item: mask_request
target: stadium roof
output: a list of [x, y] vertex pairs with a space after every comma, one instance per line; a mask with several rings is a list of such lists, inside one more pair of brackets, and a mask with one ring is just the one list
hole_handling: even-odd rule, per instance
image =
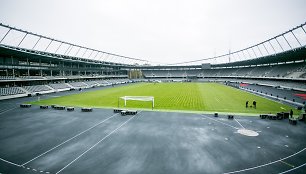
[[[138, 66], [147, 67], [152, 65], [164, 66], [177, 66], [179, 67], [189, 65], [196, 67], [202, 63], [219, 62], [213, 65], [216, 67], [227, 66], [244, 66], [252, 64], [261, 64], [305, 60], [306, 33], [305, 28], [306, 22], [294, 28], [269, 39], [249, 47], [222, 55], [213, 57], [171, 64], [161, 65], [156, 63], [141, 59], [128, 57], [97, 50], [55, 39], [23, 30], [8, 26], [0, 23], [0, 27], [7, 30], [0, 38], [1, 50], [2, 54], [8, 54], [10, 52], [11, 55], [20, 56], [23, 54], [31, 54], [32, 58], [53, 58], [65, 61], [77, 61], [97, 63], [102, 63], [108, 65]], [[17, 31], [21, 37], [19, 37], [17, 46], [11, 45], [5, 41], [8, 35], [16, 34]], [[32, 47], [30, 48], [20, 47], [27, 37], [32, 37], [36, 38], [32, 42]], [[42, 41], [40, 40], [45, 40], [45, 44], [41, 49], [37, 49]], [[57, 49], [50, 50], [51, 45]]]

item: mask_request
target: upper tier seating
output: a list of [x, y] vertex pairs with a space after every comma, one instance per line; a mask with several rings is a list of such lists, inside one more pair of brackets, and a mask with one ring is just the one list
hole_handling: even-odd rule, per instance
[[198, 69], [194, 70], [144, 70], [142, 71], [145, 77], [151, 77], [149, 78], [160, 77], [184, 77], [195, 74], [199, 77], [221, 77], [219, 76], [226, 77], [267, 77], [290, 78], [306, 78], [306, 63], [289, 63], [287, 64], [274, 65], [264, 66], [257, 66], [247, 67], [233, 68], [229, 67], [229, 68], [203, 69], [205, 70]]
[[38, 76], [21, 76], [18, 78], [25, 79], [46, 79], [46, 77]]

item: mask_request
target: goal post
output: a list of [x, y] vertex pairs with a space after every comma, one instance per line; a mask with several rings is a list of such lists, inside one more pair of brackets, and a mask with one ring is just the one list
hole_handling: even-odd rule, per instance
[[118, 100], [118, 108], [119, 106], [119, 101], [120, 99], [124, 100], [124, 107], [126, 107], [127, 103], [128, 100], [141, 101], [146, 101], [144, 102], [151, 101], [152, 103], [152, 111], [154, 107], [154, 97], [152, 96], [121, 96], [123, 97], [119, 97]]

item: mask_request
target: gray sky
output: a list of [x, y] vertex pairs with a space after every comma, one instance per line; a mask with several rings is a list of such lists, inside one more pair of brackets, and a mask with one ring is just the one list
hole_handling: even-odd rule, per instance
[[226, 53], [231, 49], [233, 51], [244, 48], [262, 41], [288, 30], [306, 21], [306, 0], [300, 0], [150, 0], [141, 0], [70, 0], [0, 0], [0, 22], [12, 26], [58, 39], [93, 48], [122, 55], [166, 63], [172, 63], [210, 57]]

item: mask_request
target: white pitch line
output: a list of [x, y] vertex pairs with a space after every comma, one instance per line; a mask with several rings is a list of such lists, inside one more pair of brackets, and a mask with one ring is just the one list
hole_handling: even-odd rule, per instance
[[245, 129], [244, 125], [243, 127], [241, 123], [240, 125], [240, 122], [234, 118], [235, 121], [244, 129]]
[[88, 131], [94, 128], [108, 120], [113, 117], [117, 115], [118, 114], [115, 114], [111, 116], [98, 123], [91, 127], [85, 130], [70, 138], [66, 140], [54, 147], [44, 152], [30, 160], [22, 164], [22, 166], [27, 164], [40, 157], [55, 149], [64, 144], [79, 136]]
[[[251, 170], [258, 168], [259, 168], [273, 164], [284, 160], [292, 157], [306, 150], [306, 147], [301, 150], [291, 155], [284, 158], [282, 158], [278, 160], [268, 163], [253, 167], [240, 170], [229, 172], [223, 173], [226, 174], [238, 173]], [[298, 167], [300, 167], [299, 165]]]
[[0, 115], [12, 110], [16, 109], [17, 108], [19, 107], [15, 107], [4, 111], [0, 113]]
[[209, 118], [208, 116], [202, 115], [210, 119], [220, 123], [226, 125], [235, 129], [240, 129], [238, 128], [223, 122], [217, 120], [212, 118]]
[[305, 163], [301, 165], [296, 167], [280, 173], [278, 174], [282, 174], [287, 173], [302, 167], [306, 165], [306, 163]]
[[14, 165], [18, 167], [21, 167], [21, 165], [19, 165], [10, 161], [0, 158], [1, 161]]
[[96, 143], [88, 149], [85, 151], [80, 155], [76, 158], [61, 169], [57, 172], [54, 174], [57, 174], [64, 170], [64, 169], [68, 167], [73, 163], [84, 155], [89, 151], [99, 144], [99, 143], [103, 141], [108, 137], [119, 129], [124, 125], [129, 122], [129, 121], [135, 117], [135, 114], [134, 116], [130, 118], [126, 121], [123, 123], [118, 127], [116, 129], [112, 131], [104, 137], [101, 139]]

